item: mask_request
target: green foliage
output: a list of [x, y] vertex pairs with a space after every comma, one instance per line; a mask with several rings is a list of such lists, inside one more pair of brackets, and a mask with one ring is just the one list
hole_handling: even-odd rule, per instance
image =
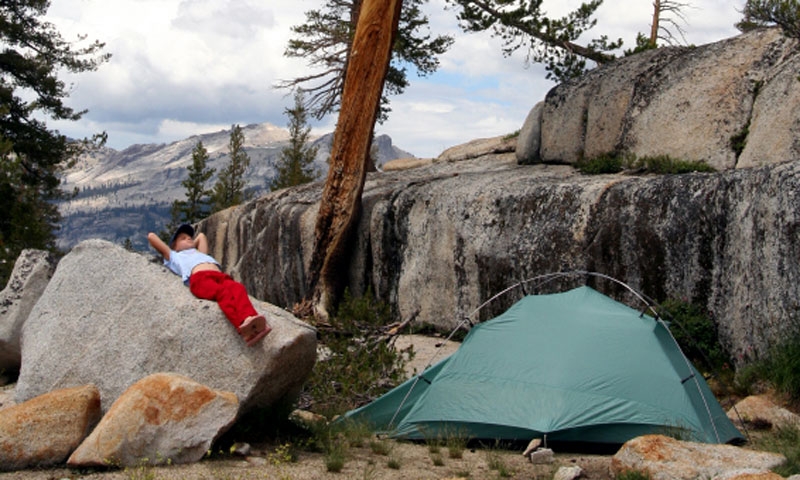
[[326, 471], [334, 473], [341, 472], [347, 460], [347, 450], [346, 446], [342, 440], [338, 439], [332, 442], [330, 449], [325, 452], [324, 463], [325, 461]]
[[268, 454], [267, 459], [270, 464], [276, 466], [280, 466], [284, 464], [293, 463], [297, 462], [297, 452], [294, 444], [290, 442], [285, 442], [280, 445], [272, 452]]
[[85, 44], [85, 36], [70, 42], [64, 39], [53, 24], [43, 21], [50, 3], [42, 0], [4, 0], [0, 5], [0, 105], [0, 213], [0, 285], [6, 285], [16, 259], [24, 248], [35, 248], [58, 253], [55, 244], [55, 233], [61, 218], [55, 203], [68, 195], [60, 189], [60, 173], [82, 152], [105, 141], [105, 133], [73, 143], [56, 130], [49, 129], [44, 119], [78, 121], [86, 111], [75, 111], [64, 103], [69, 94], [70, 87], [57, 77], [59, 73], [80, 73], [95, 70], [111, 56], [103, 53], [104, 44], [97, 42]]
[[637, 470], [626, 470], [615, 477], [615, 480], [651, 480], [650, 474], [646, 472]]
[[485, 449], [486, 460], [488, 468], [491, 470], [497, 471], [498, 477], [503, 478], [507, 478], [513, 476], [513, 473], [505, 463], [498, 444], [494, 445], [496, 446]]
[[766, 359], [756, 363], [752, 368], [757, 376], [768, 381], [780, 392], [789, 396], [792, 401], [800, 402], [800, 331], [786, 337], [783, 341], [771, 348]]
[[746, 141], [749, 134], [749, 128], [745, 126], [740, 132], [735, 135], [731, 137], [730, 144], [731, 148], [734, 152], [737, 158], [741, 155], [746, 145]]
[[467, 437], [453, 436], [449, 436], [446, 440], [446, 444], [449, 458], [454, 459], [459, 459], [463, 457], [463, 453], [466, 448], [467, 441]]
[[245, 174], [250, 164], [250, 158], [244, 149], [245, 137], [240, 125], [233, 125], [231, 129], [228, 154], [229, 160], [227, 164], [220, 172], [212, 193], [212, 213], [240, 204], [249, 199], [249, 196], [245, 190], [246, 184]]
[[714, 168], [701, 161], [692, 161], [675, 159], [667, 155], [659, 155], [657, 156], [645, 156], [632, 161], [629, 168], [640, 169], [650, 173], [659, 174], [679, 174], [699, 172], [715, 172]]
[[595, 174], [600, 174], [617, 173], [623, 170], [623, 160], [618, 156], [614, 156], [610, 154], [606, 154], [590, 159], [583, 159], [576, 163], [575, 166], [581, 173], [590, 175]]
[[661, 309], [659, 313], [665, 320], [670, 322], [670, 331], [687, 357], [700, 371], [711, 372], [719, 372], [727, 368], [731, 358], [720, 342], [717, 327], [713, 320], [701, 306], [676, 299], [669, 299], [661, 303]]
[[519, 137], [521, 130], [517, 130], [513, 132], [504, 136], [503, 139], [504, 140], [511, 140]]
[[612, 52], [622, 46], [622, 40], [610, 41], [606, 34], [595, 38], [583, 46], [576, 43], [597, 23], [593, 16], [603, 0], [593, 0], [583, 3], [575, 10], [560, 18], [549, 18], [543, 10], [541, 1], [509, 0], [447, 0], [447, 3], [458, 8], [457, 17], [463, 30], [469, 32], [491, 30], [493, 35], [503, 41], [502, 50], [504, 56], [509, 56], [521, 48], [526, 50], [525, 62], [544, 63], [548, 79], [561, 82], [581, 76], [587, 69], [587, 61], [603, 64], [612, 61], [615, 57]]
[[175, 200], [172, 205], [171, 212], [172, 220], [167, 229], [169, 233], [182, 223], [196, 223], [209, 215], [211, 207], [211, 190], [205, 186], [213, 175], [215, 170], [207, 167], [207, 163], [209, 159], [208, 153], [202, 142], [198, 141], [192, 152], [192, 164], [187, 168], [188, 177], [180, 183], [186, 188], [185, 200]]
[[369, 289], [362, 297], [353, 297], [347, 289], [336, 314], [331, 318], [329, 328], [319, 327], [320, 341], [328, 356], [318, 361], [305, 387], [306, 394], [311, 397], [311, 409], [330, 418], [367, 403], [402, 382], [405, 376], [403, 368], [407, 358], [414, 354], [411, 350], [397, 352], [389, 341], [383, 328], [392, 321], [389, 306], [376, 300]]
[[794, 38], [800, 38], [800, 2], [797, 0], [747, 0], [743, 10], [744, 18], [737, 26], [744, 31], [760, 26], [769, 25], [776, 25], [780, 26], [786, 36]]
[[307, 123], [307, 112], [304, 104], [302, 91], [298, 91], [295, 95], [295, 103], [293, 108], [288, 108], [284, 111], [289, 117], [289, 130], [290, 136], [289, 145], [282, 150], [274, 166], [277, 173], [270, 183], [269, 188], [273, 191], [283, 188], [304, 184], [315, 180], [319, 177], [319, 173], [315, 167], [314, 162], [318, 148], [309, 144], [310, 128]]
[[769, 433], [756, 437], [754, 441], [754, 448], [781, 454], [787, 459], [786, 463], [774, 469], [774, 472], [784, 477], [800, 474], [800, 428], [796, 425], [785, 425], [774, 429]]
[[[318, 119], [339, 110], [349, 52], [354, 35], [362, 0], [327, 0], [323, 8], [307, 11], [305, 24], [292, 27], [293, 36], [290, 40], [284, 53], [287, 57], [304, 58], [317, 73], [282, 82], [279, 86], [283, 88], [301, 88], [310, 94], [305, 105], [311, 115]], [[428, 33], [428, 18], [419, 9], [428, 0], [405, 0], [402, 6], [398, 28], [393, 47], [391, 61], [387, 72], [378, 119], [381, 123], [387, 119], [390, 110], [388, 96], [401, 94], [409, 84], [406, 73], [407, 67], [412, 66], [419, 76], [426, 76], [436, 71], [439, 65], [438, 56], [446, 52], [454, 41], [452, 37], [444, 35], [432, 36]]]
[[376, 454], [380, 455], [387, 456], [392, 452], [392, 445], [388, 441], [379, 439], [374, 439], [369, 442], [369, 446], [371, 451]]
[[636, 54], [644, 51], [654, 49], [658, 47], [651, 42], [649, 38], [645, 35], [639, 32], [636, 39], [636, 45], [633, 49], [629, 49], [624, 51], [624, 56], [628, 56]]
[[605, 153], [592, 158], [582, 159], [575, 163], [575, 167], [583, 174], [602, 174], [617, 173], [628, 170], [644, 173], [663, 174], [679, 174], [699, 172], [715, 172], [714, 168], [700, 161], [677, 160], [667, 155], [636, 157], [629, 155], [622, 155], [610, 153]]

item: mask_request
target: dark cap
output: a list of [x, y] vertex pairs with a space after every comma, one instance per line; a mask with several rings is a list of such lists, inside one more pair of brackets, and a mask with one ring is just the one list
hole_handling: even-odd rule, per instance
[[170, 248], [173, 248], [175, 241], [180, 233], [185, 233], [192, 237], [193, 239], [194, 235], [194, 228], [189, 224], [181, 224], [176, 230], [173, 234], [170, 240], [169, 245]]

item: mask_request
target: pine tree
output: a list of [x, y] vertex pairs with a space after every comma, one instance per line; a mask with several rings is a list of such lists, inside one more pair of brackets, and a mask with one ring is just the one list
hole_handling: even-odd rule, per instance
[[454, 7], [462, 30], [469, 32], [490, 31], [503, 42], [502, 51], [504, 56], [509, 56], [519, 49], [526, 50], [526, 63], [543, 63], [547, 72], [547, 78], [561, 82], [582, 75], [587, 69], [587, 60], [601, 65], [615, 60], [614, 51], [622, 46], [622, 40], [610, 41], [606, 34], [582, 44], [577, 43], [587, 37], [587, 32], [597, 23], [593, 16], [604, 0], [589, 0], [561, 18], [549, 18], [540, 1], [510, 0], [445, 0]]
[[96, 141], [103, 142], [105, 135], [101, 134], [90, 140], [71, 142], [57, 131], [49, 129], [43, 119], [77, 121], [86, 111], [75, 111], [63, 103], [69, 95], [68, 86], [58, 78], [58, 73], [78, 73], [95, 70], [110, 58], [110, 54], [101, 54], [104, 44], [96, 42], [80, 47], [85, 38], [78, 38], [76, 42], [64, 40], [52, 24], [42, 21], [50, 2], [41, 0], [3, 0], [0, 4], [0, 130], [0, 285], [5, 285], [16, 259], [24, 248], [32, 248], [56, 251], [55, 236], [61, 218], [55, 202], [67, 195], [60, 188], [60, 173], [76, 155]]
[[800, 38], [800, 2], [797, 0], [747, 0], [746, 4], [743, 11], [744, 16], [743, 20], [736, 25], [740, 30], [745, 31], [762, 26], [769, 25], [779, 25], [786, 36], [796, 38]]
[[246, 185], [245, 174], [250, 164], [250, 158], [244, 149], [245, 137], [240, 125], [233, 125], [230, 136], [229, 145], [229, 162], [219, 175], [217, 182], [214, 186], [212, 197], [212, 212], [220, 211], [248, 200], [250, 196], [245, 190]]
[[189, 176], [181, 183], [186, 189], [186, 200], [174, 200], [171, 212], [172, 217], [171, 224], [167, 227], [168, 232], [172, 230], [182, 223], [195, 223], [210, 215], [212, 190], [206, 188], [206, 183], [213, 175], [215, 170], [207, 167], [208, 151], [199, 140], [192, 152], [192, 164], [187, 169]]
[[[351, 45], [363, 0], [326, 0], [320, 9], [305, 12], [307, 23], [291, 27], [294, 37], [290, 39], [284, 55], [289, 57], [304, 58], [315, 71], [310, 74], [279, 83], [279, 88], [302, 89], [309, 94], [304, 99], [308, 114], [318, 119], [339, 110]], [[454, 43], [453, 37], [446, 35], [431, 36], [428, 18], [420, 9], [429, 0], [403, 0], [398, 30], [391, 53], [392, 57], [387, 73], [377, 122], [385, 122], [390, 111], [388, 95], [401, 95], [409, 84], [407, 73], [409, 67], [413, 68], [420, 77], [428, 76], [439, 68], [439, 59]]]
[[286, 108], [285, 112], [289, 118], [288, 126], [290, 134], [289, 145], [283, 149], [274, 165], [277, 173], [268, 186], [271, 191], [311, 182], [318, 178], [319, 173], [314, 164], [318, 148], [309, 144], [310, 128], [307, 124], [307, 112], [304, 102], [302, 91], [297, 91], [294, 98], [294, 108]]

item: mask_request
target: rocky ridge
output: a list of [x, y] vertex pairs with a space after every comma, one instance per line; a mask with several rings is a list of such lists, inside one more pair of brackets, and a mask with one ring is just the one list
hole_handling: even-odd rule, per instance
[[[217, 132], [194, 136], [168, 144], [133, 145], [121, 151], [105, 148], [82, 156], [75, 165], [65, 171], [62, 186], [65, 191], [78, 191], [77, 197], [58, 204], [63, 220], [58, 239], [59, 247], [67, 250], [83, 239], [99, 238], [121, 244], [127, 238], [139, 250], [147, 249], [145, 236], [148, 231], [159, 231], [170, 219], [170, 207], [173, 201], [184, 198], [185, 189], [180, 183], [187, 178], [187, 167], [191, 165], [191, 154], [198, 142], [202, 142], [209, 155], [208, 167], [215, 169], [216, 173], [209, 181], [209, 187], [216, 181], [217, 175], [227, 162], [230, 129]], [[256, 197], [268, 190], [268, 182], [275, 175], [273, 165], [283, 148], [288, 145], [289, 134], [286, 129], [265, 123], [242, 126], [245, 139], [244, 149], [252, 161], [247, 175], [247, 187]], [[378, 166], [389, 160], [412, 156], [392, 144], [392, 139], [385, 134], [374, 139]], [[315, 164], [324, 179], [332, 141], [332, 133], [313, 139], [312, 145], [318, 148]]]

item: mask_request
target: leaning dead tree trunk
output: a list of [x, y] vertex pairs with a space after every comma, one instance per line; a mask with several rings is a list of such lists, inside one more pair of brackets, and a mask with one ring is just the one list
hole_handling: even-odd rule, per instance
[[398, 23], [402, 0], [363, 0], [348, 63], [337, 126], [335, 131], [328, 173], [323, 191], [315, 229], [315, 241], [309, 271], [309, 291], [311, 298], [306, 300], [299, 310], [307, 314], [311, 308], [318, 318], [325, 319], [341, 292], [350, 251], [349, 243], [360, 212], [361, 200], [369, 158], [369, 153], [385, 77], [390, 62], [392, 46]]
[[659, 28], [660, 28], [661, 0], [654, 0], [653, 5], [654, 9], [650, 35], [649, 40], [651, 47], [655, 48], [657, 44]]

